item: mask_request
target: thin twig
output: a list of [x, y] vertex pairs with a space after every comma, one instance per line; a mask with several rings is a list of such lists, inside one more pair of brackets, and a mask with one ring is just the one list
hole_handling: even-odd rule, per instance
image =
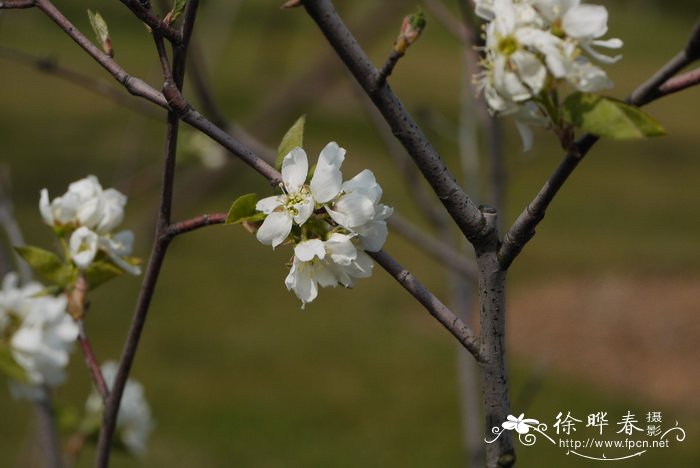
[[304, 1], [304, 7], [349, 70], [370, 97], [416, 164], [464, 235], [473, 242], [478, 242], [484, 225], [483, 216], [478, 208], [462, 189], [437, 152], [386, 82], [380, 87], [376, 87], [378, 72], [338, 14], [330, 0]]
[[485, 360], [476, 336], [473, 331], [436, 297], [415, 277], [388, 254], [382, 250], [378, 252], [366, 252], [381, 266], [405, 289], [426, 308], [431, 315], [436, 319], [473, 355], [479, 363]]
[[227, 213], [212, 213], [210, 214], [205, 214], [189, 219], [173, 223], [166, 229], [166, 235], [172, 238], [182, 234], [187, 233], [207, 226], [226, 223]]
[[85, 36], [48, 0], [35, 0], [36, 6], [40, 9], [52, 20], [72, 39], [82, 48], [99, 64], [104, 68], [133, 95], [142, 97], [162, 107], [167, 108], [167, 103], [163, 95], [150, 86], [141, 79], [131, 76], [111, 57], [98, 48]]
[[21, 9], [30, 8], [34, 7], [36, 3], [35, 0], [4, 0], [0, 2], [0, 9]]
[[77, 321], [79, 329], [79, 333], [78, 340], [95, 387], [102, 399], [104, 404], [108, 399], [110, 392], [100, 368], [99, 363], [95, 355], [89, 339], [85, 331], [84, 320], [81, 319]]
[[375, 86], [379, 86], [383, 85], [386, 80], [391, 74], [394, 68], [398, 62], [404, 55], [404, 53], [394, 50], [392, 50], [389, 56], [379, 72], [379, 74], [377, 77], [377, 82]]
[[659, 87], [658, 93], [658, 98], [666, 96], [683, 90], [690, 87], [700, 84], [700, 68], [693, 70], [669, 79], [669, 80]]
[[119, 0], [140, 19], [155, 32], [159, 33], [175, 45], [180, 45], [183, 39], [181, 33], [173, 28], [152, 12], [151, 8], [146, 8], [143, 3], [150, 4], [150, 2], [142, 2], [139, 0]]

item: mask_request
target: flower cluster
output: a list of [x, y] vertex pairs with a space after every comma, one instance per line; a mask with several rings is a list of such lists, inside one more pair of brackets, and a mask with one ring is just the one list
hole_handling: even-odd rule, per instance
[[[9, 349], [9, 356], [3, 356], [5, 369], [11, 377], [10, 388], [14, 397], [38, 400], [44, 398], [44, 387], [53, 387], [63, 382], [65, 378], [65, 369], [69, 360], [69, 353], [78, 335], [78, 326], [66, 312], [66, 296], [42, 296], [43, 287], [39, 283], [31, 282], [20, 288], [16, 274], [10, 272], [3, 280], [0, 292], [0, 353]], [[18, 366], [13, 373], [13, 365]]]
[[[130, 453], [137, 456], [141, 456], [145, 454], [149, 437], [154, 427], [150, 408], [145, 398], [143, 387], [139, 382], [128, 379], [124, 390], [117, 417], [116, 432], [121, 441]], [[103, 409], [102, 397], [93, 389], [86, 402], [86, 419], [101, 421], [101, 416]], [[108, 387], [112, 388], [116, 377], [118, 366], [114, 361], [108, 361], [101, 366], [102, 374]]]
[[87, 269], [95, 259], [99, 251], [105, 253], [113, 263], [123, 270], [135, 275], [140, 274], [140, 268], [128, 262], [125, 257], [130, 256], [133, 246], [134, 237], [131, 231], [125, 230], [115, 233], [111, 233], [124, 219], [124, 210], [127, 200], [126, 196], [112, 188], [104, 190], [96, 177], [92, 175], [70, 184], [68, 190], [65, 194], [50, 201], [47, 188], [41, 191], [39, 207], [44, 222], [53, 228], [62, 237], [67, 235], [68, 245], [68, 253], [74, 264], [81, 270]]
[[484, 71], [475, 77], [493, 113], [504, 115], [513, 115], [519, 123], [518, 127], [527, 149], [531, 143], [531, 136], [526, 124], [547, 126], [557, 122], [558, 99], [553, 94], [560, 83], [568, 83], [577, 91], [593, 93], [612, 87], [612, 83], [605, 72], [591, 61], [614, 64], [621, 56], [610, 57], [599, 52], [595, 47], [618, 49], [623, 45], [620, 39], [601, 40], [607, 32], [608, 13], [604, 6], [581, 4], [579, 0], [476, 0], [476, 14], [487, 21], [483, 65]]
[[355, 278], [363, 278], [371, 275], [373, 263], [365, 251], [380, 251], [388, 235], [386, 220], [392, 213], [394, 209], [380, 203], [382, 191], [371, 170], [364, 170], [351, 179], [344, 182], [340, 168], [347, 152], [332, 141], [321, 152], [312, 177], [308, 183], [309, 169], [307, 155], [302, 148], [296, 147], [285, 156], [282, 162], [283, 194], [262, 199], [257, 202], [255, 209], [267, 215], [256, 234], [259, 241], [274, 248], [289, 238], [295, 246], [291, 269], [285, 281], [288, 290], [292, 290], [304, 305], [314, 300], [318, 293], [318, 288], [340, 285], [351, 287]]

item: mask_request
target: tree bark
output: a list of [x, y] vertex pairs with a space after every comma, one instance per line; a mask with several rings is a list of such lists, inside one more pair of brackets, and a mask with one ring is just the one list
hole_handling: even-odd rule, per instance
[[[509, 395], [505, 359], [505, 314], [506, 270], [502, 268], [498, 258], [499, 247], [496, 210], [488, 208], [482, 208], [487, 225], [487, 230], [482, 242], [478, 243], [475, 247], [480, 274], [478, 290], [480, 300], [481, 352], [485, 360], [480, 363], [482, 389], [486, 430], [487, 436], [493, 427], [499, 428], [510, 413]], [[509, 467], [515, 464], [515, 455], [511, 431], [504, 431], [494, 442], [486, 445], [486, 466], [490, 468]]]

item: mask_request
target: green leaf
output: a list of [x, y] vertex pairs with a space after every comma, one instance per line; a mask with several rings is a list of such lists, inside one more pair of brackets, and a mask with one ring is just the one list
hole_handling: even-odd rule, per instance
[[171, 10], [166, 16], [164, 20], [169, 25], [174, 23], [182, 14], [187, 3], [187, 0], [175, 0], [175, 1]]
[[665, 135], [665, 130], [658, 122], [645, 112], [638, 108], [612, 98], [577, 92], [567, 97], [563, 104], [564, 118], [576, 127], [599, 136], [617, 139], [637, 139], [647, 137]]
[[13, 358], [10, 348], [5, 346], [0, 346], [0, 371], [9, 377], [19, 382], [24, 383], [28, 383], [28, 378], [25, 371]]
[[123, 275], [123, 270], [108, 260], [101, 260], [99, 261], [93, 261], [85, 272], [85, 278], [87, 279], [90, 289], [93, 289], [110, 280]]
[[97, 12], [93, 12], [88, 9], [87, 11], [90, 23], [93, 30], [98, 41], [102, 47], [104, 52], [113, 57], [113, 51], [108, 27], [102, 16]]
[[64, 286], [70, 283], [73, 277], [73, 270], [72, 266], [65, 263], [54, 253], [37, 247], [29, 246], [16, 246], [15, 249], [19, 256], [22, 258], [31, 266], [33, 270], [47, 280], [60, 286]]
[[280, 171], [284, 157], [294, 148], [303, 146], [303, 139], [305, 123], [305, 115], [302, 115], [285, 134], [278, 148], [277, 157], [275, 164], [275, 167]]
[[258, 198], [257, 194], [253, 193], [243, 195], [233, 202], [227, 216], [226, 224], [238, 224], [244, 222], [259, 221], [265, 218], [265, 214], [256, 210], [255, 208]]

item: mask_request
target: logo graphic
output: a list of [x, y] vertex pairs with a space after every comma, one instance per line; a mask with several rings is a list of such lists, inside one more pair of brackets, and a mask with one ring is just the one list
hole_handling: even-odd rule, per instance
[[663, 417], [661, 412], [647, 412], [645, 420], [646, 424], [639, 422], [634, 414], [630, 411], [620, 417], [616, 424], [610, 425], [607, 412], [600, 411], [587, 415], [585, 426], [582, 419], [577, 418], [568, 411], [558, 413], [548, 435], [549, 426], [536, 419], [525, 418], [524, 412], [517, 417], [510, 415], [500, 426], [494, 426], [490, 432], [496, 437], [483, 439], [487, 443], [493, 443], [506, 431], [516, 431], [521, 444], [525, 446], [533, 446], [538, 440], [539, 435], [557, 447], [566, 449], [566, 455], [574, 455], [586, 459], [602, 461], [617, 461], [641, 456], [649, 450], [656, 449], [669, 448], [672, 440], [683, 442], [686, 436], [685, 430], [676, 421], [674, 426], [667, 428], [662, 427]]

